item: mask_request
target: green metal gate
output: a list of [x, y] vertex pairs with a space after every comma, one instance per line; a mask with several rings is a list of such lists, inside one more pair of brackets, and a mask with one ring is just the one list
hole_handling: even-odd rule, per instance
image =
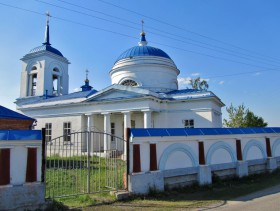
[[126, 189], [126, 166], [126, 159], [127, 157], [125, 151], [126, 141], [122, 139], [112, 135], [100, 132], [89, 132], [78, 132], [65, 135], [46, 142], [45, 147], [45, 173], [44, 173], [46, 185], [46, 198], [52, 198], [63, 197], [82, 194], [93, 193], [115, 190], [116, 191]]

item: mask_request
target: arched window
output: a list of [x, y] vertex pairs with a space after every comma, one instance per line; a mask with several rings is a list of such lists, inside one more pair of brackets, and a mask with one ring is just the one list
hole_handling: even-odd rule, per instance
[[58, 96], [62, 93], [60, 93], [61, 89], [61, 81], [62, 77], [60, 72], [58, 68], [56, 67], [54, 67], [53, 70], [53, 74], [52, 78], [53, 84], [53, 90], [52, 95], [54, 96]]
[[59, 69], [55, 67], [56, 68], [53, 68], [54, 73], [55, 72], [59, 72]]
[[37, 67], [35, 66], [33, 66], [31, 70], [37, 70]]
[[52, 78], [53, 82], [53, 95], [56, 96], [58, 95], [59, 87], [58, 76], [57, 75], [53, 75], [53, 80]]
[[133, 80], [126, 80], [122, 82], [121, 85], [128, 86], [130, 86], [134, 87], [138, 86], [137, 82], [136, 82]]
[[37, 74], [32, 74], [31, 77], [31, 96], [35, 96], [37, 87]]

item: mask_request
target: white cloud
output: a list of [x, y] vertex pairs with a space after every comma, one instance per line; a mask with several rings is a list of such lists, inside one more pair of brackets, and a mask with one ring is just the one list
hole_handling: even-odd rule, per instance
[[187, 85], [185, 84], [189, 85], [190, 83], [191, 77], [184, 78], [180, 78], [180, 77], [176, 80], [178, 80], [178, 84], [181, 85]]
[[223, 81], [220, 81], [219, 84], [222, 85], [226, 82]]
[[210, 79], [204, 78], [199, 79], [202, 81], [205, 80], [206, 82], [210, 81]]
[[193, 73], [190, 75], [195, 76], [199, 76], [201, 74], [199, 73]]
[[74, 90], [72, 91], [76, 92], [81, 91], [81, 88], [74, 88]]
[[[179, 87], [183, 87], [185, 85], [190, 85], [191, 84], [190, 81], [192, 78], [190, 77], [182, 78], [180, 77], [176, 80], [178, 80], [178, 83]], [[206, 78], [201, 78], [200, 80], [202, 81], [203, 80], [207, 81], [207, 82], [211, 80]]]
[[254, 75], [257, 76], [262, 74], [260, 72], [256, 72]]

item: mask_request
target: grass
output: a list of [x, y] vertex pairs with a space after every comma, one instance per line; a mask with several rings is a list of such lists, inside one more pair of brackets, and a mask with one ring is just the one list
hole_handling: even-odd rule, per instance
[[[125, 171], [126, 166], [124, 161], [120, 160], [114, 160], [111, 158], [103, 158], [95, 156], [91, 156], [89, 160], [89, 164], [90, 168], [86, 168], [88, 164], [86, 156], [64, 157], [53, 156], [47, 158], [46, 167], [46, 197], [51, 197], [49, 198], [88, 193], [94, 193], [102, 191], [109, 191], [116, 188], [122, 188], [123, 184], [123, 174]], [[89, 183], [87, 182], [89, 177]]]
[[73, 207], [77, 210], [155, 210], [184, 210], [196, 208], [207, 208], [224, 204], [228, 200], [270, 187], [276, 185], [280, 184], [280, 169], [271, 174], [267, 173], [245, 177], [241, 179], [235, 178], [227, 180], [219, 180], [218, 178], [214, 177], [212, 185], [200, 187], [196, 184], [192, 186], [178, 188], [162, 192], [158, 192], [151, 190], [149, 195], [145, 196], [134, 196], [125, 201], [117, 201], [108, 193], [93, 195], [78, 196], [67, 199], [59, 199], [66, 206]]

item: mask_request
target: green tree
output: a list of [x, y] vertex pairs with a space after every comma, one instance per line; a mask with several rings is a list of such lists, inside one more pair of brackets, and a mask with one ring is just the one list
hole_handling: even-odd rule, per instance
[[259, 117], [257, 116], [251, 111], [244, 106], [244, 104], [237, 106], [239, 107], [234, 107], [231, 103], [231, 106], [226, 108], [227, 111], [229, 115], [229, 119], [224, 119], [224, 126], [229, 127], [237, 128], [238, 127], [244, 127], [242, 128], [249, 127], [265, 127], [268, 125], [267, 124], [262, 117]]
[[201, 79], [199, 76], [198, 78], [192, 79], [190, 79], [190, 84], [193, 89], [206, 90], [210, 87], [209, 86], [206, 80], [201, 80]]
[[266, 127], [267, 125], [267, 124], [262, 117], [259, 117], [257, 116], [252, 112], [248, 110], [248, 111], [245, 117], [245, 126], [248, 127]]

